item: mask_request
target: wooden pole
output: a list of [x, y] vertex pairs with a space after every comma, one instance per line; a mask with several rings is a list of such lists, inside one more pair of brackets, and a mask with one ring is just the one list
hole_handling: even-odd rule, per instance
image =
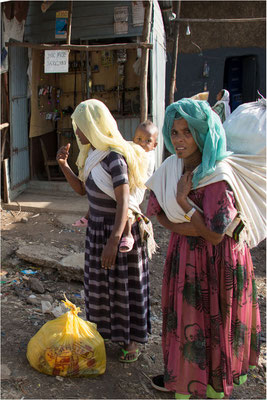
[[67, 37], [67, 45], [70, 45], [71, 41], [71, 37], [72, 21], [73, 4], [73, 1], [69, 1], [69, 5], [68, 18]]
[[[148, 96], [147, 89], [148, 75], [149, 53], [149, 48], [143, 47], [142, 46], [141, 64], [140, 87], [140, 117], [141, 123], [147, 119], [148, 109]], [[146, 44], [150, 43], [149, 42], [151, 29], [152, 5], [152, 0], [147, 1], [142, 3], [145, 4], [144, 24], [143, 27], [142, 42]]]
[[9, 186], [8, 171], [8, 159], [4, 159], [2, 163], [3, 168], [4, 192], [4, 203], [10, 204], [9, 190]]
[[82, 50], [82, 52], [80, 52], [81, 71], [81, 85], [82, 97], [82, 101], [86, 100], [85, 99], [85, 77], [84, 62], [85, 54]]
[[37, 44], [25, 42], [6, 42], [5, 45], [7, 47], [12, 47], [17, 46], [15, 47], [31, 48], [41, 50], [69, 50], [88, 51], [86, 52], [95, 51], [99, 51], [125, 49], [134, 49], [141, 48], [152, 49], [153, 45], [149, 43], [116, 43], [104, 45], [73, 45], [63, 44], [59, 45], [49, 44]]
[[7, 135], [7, 128], [9, 127], [9, 123], [4, 123], [0, 125], [1, 135], [1, 162], [3, 161], [5, 152], [5, 148]]
[[[88, 52], [86, 52], [86, 98], [89, 99], [91, 98], [91, 88], [89, 86], [91, 77], [91, 73], [90, 58], [89, 60], [90, 53]], [[88, 39], [86, 42], [88, 46]]]
[[9, 119], [10, 121], [9, 114], [9, 92], [8, 77], [8, 73], [7, 72], [3, 73], [1, 77], [2, 77], [1, 88], [3, 89], [1, 95], [1, 123], [3, 120], [8, 122], [3, 123], [0, 125], [1, 135], [1, 161], [4, 159], [6, 147], [6, 144], [9, 143]]
[[[169, 104], [172, 104], [174, 101], [174, 95], [176, 88], [176, 82], [177, 64], [178, 54], [179, 34], [179, 23], [180, 22], [176, 21], [174, 27], [174, 39], [172, 55], [171, 77], [169, 93]], [[181, 5], [181, 1], [179, 0], [180, 1], [173, 2], [174, 6], [174, 12], [176, 15], [178, 19], [180, 15]]]

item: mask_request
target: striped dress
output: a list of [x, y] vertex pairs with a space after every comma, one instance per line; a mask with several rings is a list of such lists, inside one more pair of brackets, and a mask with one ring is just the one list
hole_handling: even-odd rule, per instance
[[[91, 173], [86, 182], [86, 190], [89, 202], [90, 213], [86, 235], [84, 283], [86, 316], [88, 320], [97, 324], [97, 328], [103, 338], [110, 339], [114, 342], [122, 342], [128, 345], [132, 340], [144, 344], [148, 339], [148, 334], [151, 330], [149, 304], [149, 282], [148, 261], [146, 247], [142, 245], [138, 225], [135, 221], [132, 226], [132, 234], [135, 241], [132, 251], [125, 253], [117, 252], [116, 264], [114, 268], [106, 270], [101, 267], [101, 255], [104, 247], [112, 231], [115, 219], [116, 207], [116, 202], [98, 188], [94, 182]], [[110, 152], [108, 156], [101, 162], [101, 166], [111, 175], [114, 188], [128, 183], [127, 165], [123, 156], [115, 152]]]

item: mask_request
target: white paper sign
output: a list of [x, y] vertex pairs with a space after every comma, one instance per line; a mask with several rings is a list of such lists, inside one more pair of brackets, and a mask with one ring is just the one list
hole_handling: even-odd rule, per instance
[[127, 34], [128, 32], [128, 22], [115, 22], [114, 25], [114, 33], [117, 34]]
[[143, 2], [141, 1], [132, 1], [132, 10], [133, 26], [142, 26], [144, 22], [144, 9]]
[[47, 73], [63, 73], [68, 72], [69, 64], [68, 57], [69, 59], [69, 51], [67, 50], [45, 50], [45, 68], [44, 72]]
[[128, 7], [126, 6], [122, 6], [124, 7], [115, 7], [114, 10], [114, 21], [117, 22], [127, 22], [128, 20]]

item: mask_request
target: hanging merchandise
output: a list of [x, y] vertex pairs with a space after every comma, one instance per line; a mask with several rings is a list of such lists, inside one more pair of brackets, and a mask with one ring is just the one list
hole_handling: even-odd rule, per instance
[[43, 326], [30, 341], [27, 348], [27, 358], [31, 366], [41, 372], [50, 375], [62, 376], [67, 377], [96, 376], [104, 373], [106, 368], [106, 357], [104, 341], [98, 332], [95, 325], [78, 317], [80, 310], [65, 297], [64, 305], [71, 310], [53, 320], [47, 322]]
[[203, 77], [209, 78], [207, 77], [209, 77], [209, 73], [210, 69], [208, 64], [206, 60], [203, 67]]
[[60, 97], [62, 93], [61, 89], [59, 88], [57, 88], [56, 91], [56, 102], [58, 106], [60, 102]]
[[121, 90], [123, 89], [124, 77], [125, 77], [124, 74], [124, 66], [123, 64], [119, 64], [118, 67], [118, 74], [119, 82], [119, 86]]
[[110, 51], [102, 51], [101, 54], [101, 65], [106, 66], [104, 67], [112, 66], [114, 62], [113, 52], [112, 50]]
[[56, 11], [56, 15], [55, 34], [55, 38], [58, 39], [65, 39], [67, 38], [67, 34], [68, 16], [68, 11], [58, 11], [57, 13]]
[[133, 69], [136, 75], [140, 76], [141, 74], [141, 58], [137, 58], [134, 64], [133, 65]]
[[191, 33], [189, 24], [188, 23], [186, 30], [186, 35], [189, 36], [191, 35]]
[[127, 60], [127, 50], [125, 49], [120, 49], [118, 50], [117, 51], [117, 63], [125, 63]]
[[96, 64], [95, 64], [92, 69], [93, 74], [94, 73], [98, 73], [99, 71], [99, 66]]

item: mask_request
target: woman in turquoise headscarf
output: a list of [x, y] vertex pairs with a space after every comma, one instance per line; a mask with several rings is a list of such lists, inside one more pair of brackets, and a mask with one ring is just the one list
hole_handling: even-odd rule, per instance
[[175, 398], [227, 398], [231, 393], [234, 385], [239, 385], [245, 381], [249, 367], [256, 366], [259, 353], [260, 323], [259, 310], [256, 295], [253, 266], [248, 246], [249, 240], [249, 232], [237, 212], [242, 209], [242, 200], [237, 205], [238, 187], [234, 189], [234, 178], [227, 162], [231, 153], [226, 151], [225, 133], [219, 118], [206, 102], [189, 99], [183, 99], [170, 105], [166, 110], [163, 132], [166, 147], [173, 155], [167, 159], [146, 184], [151, 191], [147, 214], [156, 215], [159, 222], [166, 228], [172, 232], [168, 249], [163, 278], [162, 295], [163, 328], [162, 341], [165, 373], [153, 378], [152, 385], [159, 390], [175, 392]]

